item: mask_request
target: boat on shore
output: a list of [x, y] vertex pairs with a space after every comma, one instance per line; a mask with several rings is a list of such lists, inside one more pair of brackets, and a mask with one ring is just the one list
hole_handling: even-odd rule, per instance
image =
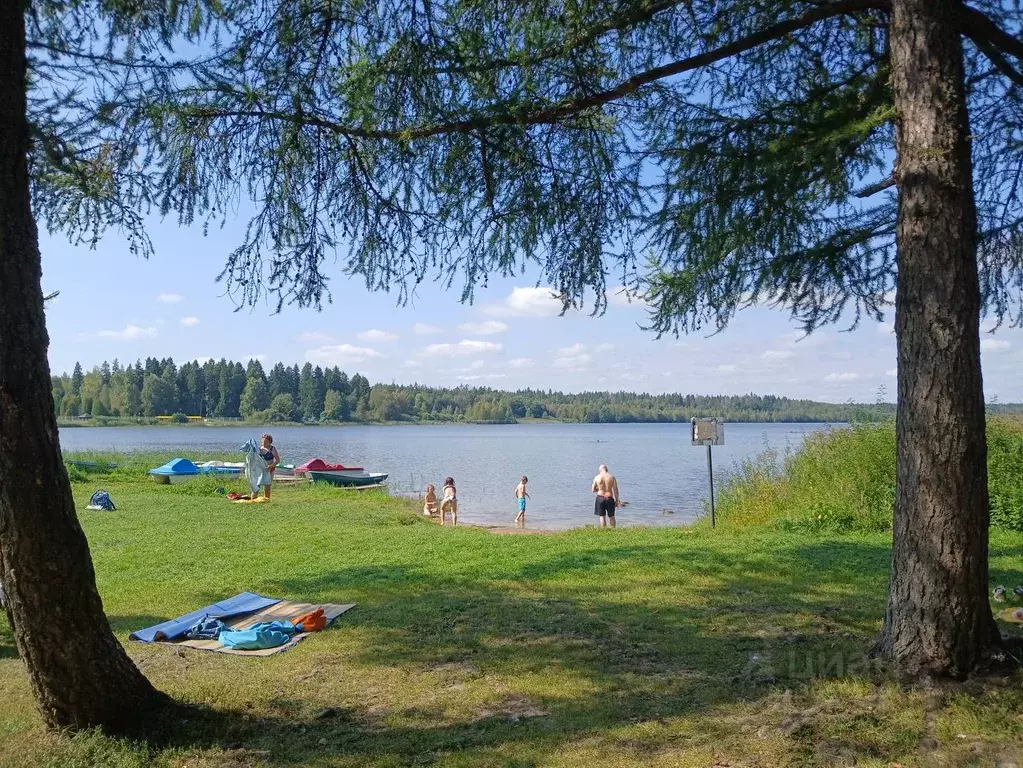
[[159, 467], [149, 470], [148, 474], [159, 484], [181, 484], [203, 473], [201, 468], [188, 459], [179, 457], [174, 459]]
[[208, 461], [198, 465], [202, 474], [208, 474], [227, 475], [231, 476], [240, 475], [244, 468], [244, 464], [235, 462], [212, 461]]
[[322, 475], [328, 474], [341, 476], [360, 475], [365, 473], [364, 467], [351, 467], [340, 464], [329, 464], [319, 458], [314, 458], [293, 469], [294, 474], [299, 474], [308, 475], [314, 471]]
[[380, 485], [388, 478], [388, 473], [377, 473], [361, 471], [349, 471], [345, 473], [313, 470], [306, 472], [314, 483], [324, 483], [341, 487], [363, 487], [373, 485]]

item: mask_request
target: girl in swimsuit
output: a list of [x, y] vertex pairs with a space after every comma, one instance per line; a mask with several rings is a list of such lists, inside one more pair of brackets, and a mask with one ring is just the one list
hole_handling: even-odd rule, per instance
[[441, 519], [440, 524], [444, 526], [446, 513], [449, 509], [452, 514], [452, 524], [457, 525], [457, 500], [455, 482], [452, 477], [446, 477], [443, 492], [443, 499], [440, 506], [440, 515]]
[[[280, 456], [277, 450], [273, 445], [272, 435], [268, 434], [263, 434], [261, 440], [259, 455], [266, 461], [272, 484], [274, 470], [281, 460]], [[264, 486], [264, 498], [269, 499], [271, 495], [271, 483]]]
[[423, 514], [427, 516], [432, 516], [437, 514], [437, 501], [435, 487], [433, 484], [427, 484], [426, 493], [424, 501], [424, 505]]

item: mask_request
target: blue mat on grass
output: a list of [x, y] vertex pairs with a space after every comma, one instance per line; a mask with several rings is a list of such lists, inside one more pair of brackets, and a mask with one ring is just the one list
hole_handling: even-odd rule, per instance
[[176, 639], [182, 636], [188, 629], [205, 616], [222, 619], [263, 610], [282, 601], [278, 598], [269, 598], [252, 592], [244, 592], [214, 604], [206, 606], [174, 619], [131, 633], [129, 639], [149, 643]]

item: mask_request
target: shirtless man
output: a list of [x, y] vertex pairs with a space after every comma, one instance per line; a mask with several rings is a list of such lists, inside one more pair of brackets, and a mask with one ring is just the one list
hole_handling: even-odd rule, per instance
[[600, 517], [601, 523], [601, 528], [607, 527], [609, 522], [611, 528], [615, 528], [615, 509], [621, 504], [618, 486], [616, 478], [610, 474], [606, 463], [599, 466], [599, 472], [593, 481], [591, 490], [596, 494], [594, 514]]

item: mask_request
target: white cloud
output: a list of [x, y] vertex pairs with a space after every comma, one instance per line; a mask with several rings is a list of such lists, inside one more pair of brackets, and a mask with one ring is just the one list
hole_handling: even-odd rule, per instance
[[369, 342], [382, 342], [386, 343], [395, 341], [399, 338], [397, 334], [377, 329], [371, 329], [357, 334], [357, 338], [362, 341]]
[[333, 344], [334, 339], [331, 335], [318, 331], [306, 331], [300, 334], [299, 339], [302, 342], [323, 345]]
[[885, 371], [885, 375], [893, 378], [897, 376], [897, 370], [896, 368], [892, 368]]
[[485, 311], [489, 314], [497, 316], [546, 317], [554, 317], [561, 313], [562, 303], [550, 287], [516, 287], [501, 304], [489, 307]]
[[130, 324], [120, 331], [110, 330], [104, 330], [98, 331], [96, 335], [103, 338], [107, 338], [125, 341], [133, 341], [142, 339], [153, 338], [157, 336], [157, 329], [154, 327], [142, 327]]
[[614, 350], [614, 344], [608, 343], [603, 343], [596, 346], [595, 349], [596, 352], [608, 352]]
[[476, 323], [464, 323], [459, 326], [459, 330], [472, 334], [479, 335], [492, 335], [506, 332], [510, 328], [507, 324], [501, 321], [493, 320]]
[[180, 325], [187, 327], [193, 327], [198, 326], [200, 322], [199, 318], [192, 316], [184, 317], [180, 319]]
[[894, 326], [894, 322], [881, 322], [876, 325], [876, 332], [883, 335], [892, 335], [895, 333]]
[[266, 362], [268, 356], [263, 353], [257, 353], [253, 354], [245, 355], [242, 359], [247, 361], [255, 359], [261, 363]]
[[718, 365], [715, 369], [716, 372], [723, 373], [735, 373], [738, 369], [736, 365], [730, 364], [724, 364], [722, 365]]
[[982, 351], [994, 352], [1008, 350], [1011, 346], [1010, 341], [995, 339], [982, 339], [980, 343], [980, 347]]
[[179, 303], [185, 299], [182, 295], [174, 293], [162, 293], [158, 295], [157, 299], [160, 303], [171, 304]]
[[456, 378], [461, 381], [468, 382], [486, 380], [498, 380], [506, 378], [506, 374], [494, 374], [480, 375], [463, 375]]
[[422, 366], [422, 361], [414, 360], [407, 360], [402, 363], [402, 368], [418, 368]]
[[832, 382], [841, 382], [854, 381], [860, 379], [860, 374], [852, 372], [836, 373], [832, 372], [825, 377], [825, 381]]
[[554, 365], [559, 368], [578, 371], [585, 370], [592, 362], [592, 356], [584, 353], [579, 355], [555, 358]]
[[215, 358], [209, 355], [197, 355], [190, 358], [189, 359], [197, 361], [200, 364], [204, 364], [207, 362], [216, 362]]
[[419, 353], [423, 357], [469, 357], [481, 354], [495, 353], [503, 351], [503, 345], [499, 343], [475, 340], [463, 340], [456, 343], [441, 343], [429, 345]]
[[585, 345], [578, 343], [571, 346], [558, 349], [555, 353], [554, 366], [563, 369], [577, 372], [587, 370], [589, 366], [593, 361], [592, 355], [587, 352]]
[[577, 343], [568, 347], [564, 347], [557, 350], [557, 356], [571, 356], [578, 355], [584, 352], [586, 348], [582, 343]]
[[374, 359], [382, 359], [386, 357], [376, 350], [371, 348], [354, 346], [349, 344], [341, 344], [337, 345], [323, 345], [315, 349], [306, 350], [305, 357], [308, 362], [323, 365], [339, 365], [362, 364]]
[[780, 361], [789, 359], [795, 355], [791, 350], [767, 350], [761, 354], [761, 359], [765, 361]]
[[508, 365], [509, 367], [518, 369], [530, 367], [534, 366], [534, 360], [531, 358], [515, 358], [508, 361]]
[[414, 334], [422, 336], [425, 335], [433, 335], [441, 332], [442, 328], [438, 326], [418, 322], [413, 325], [413, 330]]

